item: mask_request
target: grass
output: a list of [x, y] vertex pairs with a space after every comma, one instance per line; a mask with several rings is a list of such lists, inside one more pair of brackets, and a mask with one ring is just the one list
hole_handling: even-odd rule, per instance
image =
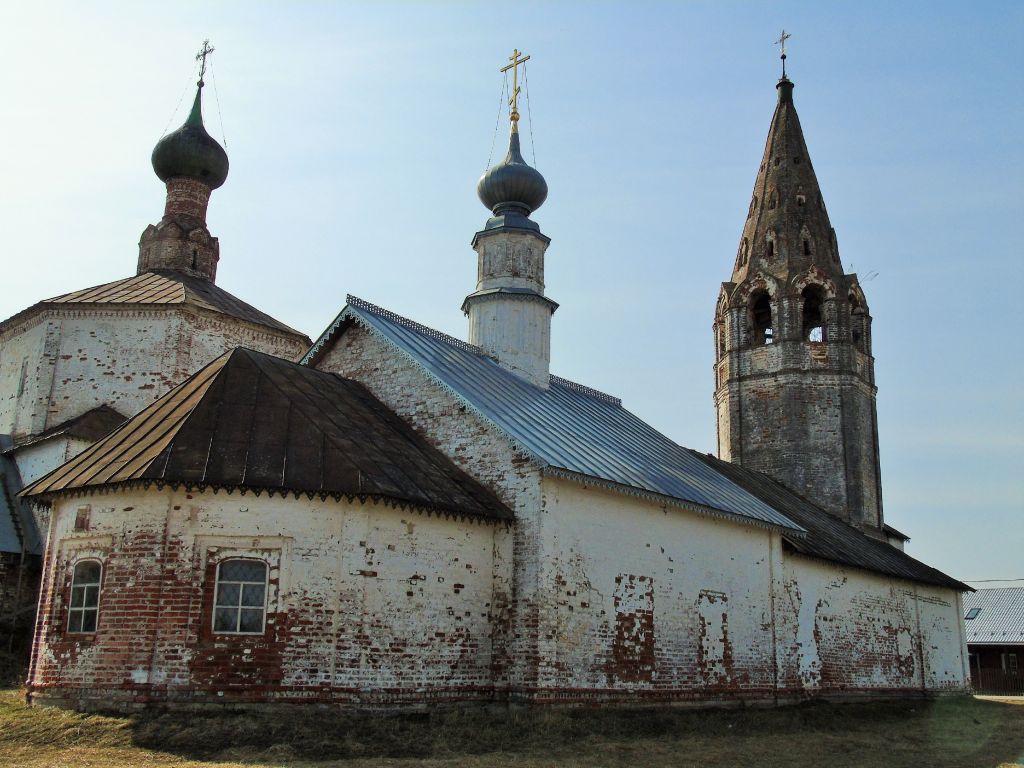
[[774, 766], [792, 768], [874, 766], [947, 768], [1024, 765], [1024, 701], [960, 698], [923, 702], [830, 705], [818, 703], [783, 708], [698, 711], [671, 709], [520, 709], [492, 712], [468, 708], [421, 714], [367, 716], [314, 708], [260, 712], [151, 713], [111, 717], [27, 707], [19, 690], [0, 691], [0, 764], [28, 768], [114, 768], [284, 766], [299, 768], [362, 768], [372, 766], [442, 766], [547, 768], [577, 766]]

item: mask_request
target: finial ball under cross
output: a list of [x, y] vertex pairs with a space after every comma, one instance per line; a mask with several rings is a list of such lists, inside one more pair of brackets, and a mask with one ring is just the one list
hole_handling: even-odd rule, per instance
[[781, 50], [781, 57], [783, 68], [782, 76], [786, 77], [785, 68], [785, 62], [787, 57], [786, 52], [786, 41], [793, 36], [786, 33], [783, 28], [779, 39], [774, 43], [780, 46]]
[[207, 57], [214, 52], [214, 48], [209, 46], [209, 39], [205, 39], [202, 47], [195, 57], [196, 61], [201, 61], [200, 76], [197, 86], [202, 87], [204, 84], [203, 80], [205, 75], [207, 61]]
[[510, 118], [513, 124], [517, 123], [519, 119], [518, 106], [518, 97], [520, 90], [518, 83], [518, 66], [530, 59], [529, 55], [524, 57], [518, 49], [514, 49], [513, 55], [508, 58], [511, 63], [501, 68], [499, 71], [504, 73], [511, 69], [513, 70], [513, 86], [509, 103], [511, 109]]

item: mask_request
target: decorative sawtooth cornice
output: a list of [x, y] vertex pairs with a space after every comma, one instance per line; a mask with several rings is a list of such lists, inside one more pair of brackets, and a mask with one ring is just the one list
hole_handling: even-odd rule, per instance
[[621, 407], [622, 403], [621, 399], [589, 387], [555, 375], [551, 373], [549, 380], [552, 385], [557, 385], [616, 406]]

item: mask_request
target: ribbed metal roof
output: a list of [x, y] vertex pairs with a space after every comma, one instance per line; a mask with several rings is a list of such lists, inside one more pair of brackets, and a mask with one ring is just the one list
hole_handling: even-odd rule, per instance
[[[967, 642], [971, 644], [996, 645], [1024, 644], [1024, 587], [982, 589], [964, 595], [963, 602]], [[979, 609], [976, 618], [966, 620], [972, 609]]]
[[871, 538], [861, 531], [803, 498], [769, 476], [710, 456], [698, 454], [701, 460], [736, 482], [786, 516], [803, 526], [807, 533], [800, 538], [784, 535], [785, 543], [798, 553], [916, 582], [931, 584], [966, 592], [972, 588], [917, 560], [887, 542]]
[[489, 490], [454, 465], [357, 382], [241, 347], [221, 356], [81, 454], [25, 488], [24, 496], [47, 496], [75, 490], [129, 483], [152, 483], [219, 488], [237, 488], [390, 500], [453, 515], [509, 520], [513, 513]]
[[40, 305], [61, 304], [136, 304], [155, 305], [172, 304], [177, 305], [188, 304], [231, 316], [248, 322], [266, 326], [277, 331], [305, 338], [302, 334], [234, 296], [210, 281], [172, 270], [152, 270], [138, 275], [44, 300]]
[[354, 321], [392, 344], [544, 466], [546, 472], [599, 481], [641, 494], [669, 498], [692, 508], [790, 530], [799, 535], [804, 529], [626, 410], [616, 398], [553, 376], [548, 389], [538, 388], [504, 369], [479, 349], [349, 295], [348, 304], [301, 361], [312, 366], [329, 340]]

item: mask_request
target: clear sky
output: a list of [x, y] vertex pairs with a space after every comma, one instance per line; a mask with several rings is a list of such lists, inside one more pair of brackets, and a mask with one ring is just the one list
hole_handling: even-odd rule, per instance
[[[552, 370], [622, 398], [627, 407], [685, 446], [715, 452], [711, 321], [720, 281], [728, 280], [775, 100], [779, 30], [791, 31], [788, 62], [798, 111], [847, 270], [861, 274], [873, 316], [885, 520], [912, 536], [909, 552], [961, 579], [1024, 578], [1024, 319], [1021, 223], [1024, 219], [1024, 43], [1024, 4], [1017, 2], [340, 3], [176, 2], [4, 3], [0, 12], [3, 108], [0, 159], [0, 318], [43, 298], [135, 274], [139, 234], [162, 215], [164, 192], [148, 161], [154, 142], [183, 121], [195, 78], [193, 55], [207, 36], [216, 48], [206, 91], [205, 121], [212, 135], [227, 141], [231, 175], [210, 202], [209, 227], [222, 243], [218, 285], [315, 338], [353, 294], [464, 339], [467, 332], [460, 302], [475, 285], [475, 255], [469, 241], [488, 216], [474, 192], [494, 143], [503, 65], [514, 46], [529, 54], [529, 110], [524, 109], [525, 154], [545, 174], [551, 194], [534, 217], [552, 240], [546, 263], [547, 294], [562, 305], [553, 320]], [[503, 116], [493, 155], [504, 152], [507, 124]]]

